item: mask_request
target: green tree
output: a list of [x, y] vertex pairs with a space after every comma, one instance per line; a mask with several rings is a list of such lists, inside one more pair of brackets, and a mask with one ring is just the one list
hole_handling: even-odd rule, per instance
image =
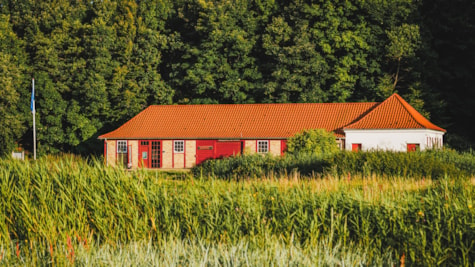
[[301, 1], [282, 2], [279, 14], [269, 23], [263, 36], [263, 48], [266, 56], [263, 60], [265, 67], [265, 93], [272, 101], [285, 102], [342, 102], [350, 98], [357, 89], [370, 79], [364, 77], [372, 74], [367, 71], [371, 66], [367, 60], [371, 47], [367, 44], [370, 32], [363, 17], [358, 15], [361, 11], [360, 2], [354, 3], [347, 1]]
[[83, 70], [84, 79], [80, 81], [81, 83], [75, 91], [75, 98], [79, 104], [81, 109], [81, 113], [91, 118], [92, 124], [96, 129], [93, 135], [87, 141], [87, 145], [83, 145], [82, 150], [91, 150], [97, 149], [96, 136], [102, 131], [107, 131], [117, 126], [119, 119], [113, 107], [111, 99], [119, 94], [116, 88], [112, 84], [114, 73], [119, 64], [114, 58], [115, 46], [117, 42], [117, 38], [113, 23], [113, 19], [117, 3], [109, 1], [92, 1], [87, 6], [88, 14], [83, 21], [82, 26], [81, 41], [83, 49], [82, 57], [85, 61], [86, 66]]
[[[366, 40], [370, 48], [368, 58], [370, 59], [367, 65], [369, 67], [363, 71], [367, 77], [363, 81], [364, 86], [358, 88], [353, 97], [355, 99], [364, 99], [376, 101], [381, 101], [396, 92], [402, 93], [405, 96], [411, 93], [409, 88], [424, 86], [420, 84], [420, 77], [422, 69], [418, 63], [420, 60], [415, 52], [420, 48], [420, 41], [419, 30], [416, 25], [420, 19], [418, 12], [418, 2], [411, 0], [398, 0], [390, 1], [370, 0], [361, 2], [361, 14], [364, 18], [370, 34]], [[404, 79], [401, 80], [401, 73], [403, 73]], [[395, 85], [398, 85], [397, 91]], [[403, 39], [408, 37], [411, 39]], [[400, 64], [404, 61], [403, 65]]]
[[171, 8], [171, 3], [167, 1], [119, 1], [111, 18], [114, 31], [112, 34], [114, 42], [109, 48], [112, 56], [112, 60], [116, 62], [112, 74], [111, 82], [108, 89], [111, 112], [109, 118], [117, 124], [129, 119], [151, 104], [170, 104], [173, 96], [174, 92], [161, 78], [160, 69], [162, 51], [167, 44], [167, 40], [163, 33], [166, 19]]
[[293, 29], [283, 17], [275, 17], [267, 27], [266, 32], [263, 36], [263, 48], [267, 57], [265, 66], [268, 72], [264, 86], [265, 101], [274, 102], [321, 102], [327, 99], [323, 86], [325, 83], [325, 73], [328, 66], [319, 52], [309, 32], [308, 23], [304, 22], [294, 23], [300, 25], [297, 29]]
[[7, 151], [32, 126], [28, 106], [30, 77], [35, 77], [37, 84], [37, 115], [39, 152], [71, 151], [88, 153], [99, 148], [96, 136], [117, 127], [150, 104], [195, 103], [312, 102], [381, 101], [396, 91], [418, 110], [449, 130], [448, 137], [454, 140], [473, 140], [475, 128], [469, 122], [473, 120], [473, 91], [474, 31], [473, 1], [457, 0], [452, 4], [443, 0], [428, 1], [402, 0], [383, 1], [379, 0], [352, 1], [338, 0], [255, 0], [221, 1], [216, 0], [68, 1], [0, 0], [1, 27], [0, 60], [1, 64], [0, 85], [2, 141]]
[[[382, 75], [376, 88], [378, 96], [383, 99], [388, 97], [397, 91], [398, 82], [405, 80], [403, 74], [408, 75], [414, 70], [411, 66], [410, 61], [416, 57], [416, 53], [421, 47], [421, 39], [419, 27], [418, 25], [403, 24], [400, 26], [396, 26], [386, 31], [388, 39], [388, 44], [386, 45], [387, 55], [391, 62], [395, 62], [394, 73], [386, 73]], [[427, 116], [428, 114], [423, 110], [424, 102], [421, 97], [421, 92], [420, 88], [421, 82], [420, 80], [410, 80], [408, 84], [407, 81], [403, 86], [404, 96], [413, 106]], [[402, 65], [408, 65], [405, 67]]]
[[131, 71], [131, 78], [137, 80], [137, 84], [140, 89], [139, 90], [147, 105], [154, 104], [171, 104], [174, 91], [162, 78], [160, 64], [161, 66], [164, 51], [168, 44], [167, 36], [165, 34], [165, 23], [172, 9], [172, 4], [168, 1], [139, 1], [137, 11], [137, 33], [133, 50], [133, 64], [134, 68]]
[[25, 119], [21, 106], [26, 101], [20, 101], [20, 93], [25, 85], [24, 80], [24, 73], [26, 69], [25, 62], [24, 46], [22, 41], [15, 35], [9, 22], [10, 16], [0, 14], [0, 156], [11, 152], [18, 140], [25, 131], [24, 123]]
[[264, 2], [255, 3], [245, 0], [238, 1], [184, 1], [183, 6], [178, 11], [178, 17], [186, 13], [186, 16], [177, 27], [188, 29], [187, 33], [176, 29], [181, 45], [176, 47], [180, 54], [178, 63], [171, 67], [173, 70], [171, 83], [178, 89], [177, 100], [185, 103], [190, 100], [201, 102], [209, 100], [214, 100], [224, 103], [238, 103], [255, 102], [255, 91], [259, 88], [261, 76], [254, 55], [258, 36], [257, 31], [260, 25], [261, 12], [265, 12], [268, 7]]
[[397, 67], [395, 72], [394, 77], [393, 89], [395, 89], [397, 84], [399, 80], [399, 76], [401, 67], [401, 61], [406, 58], [413, 57], [420, 46], [421, 40], [420, 41], [419, 25], [414, 25], [404, 24], [400, 26], [395, 27], [387, 32], [389, 43], [387, 46], [388, 53], [388, 57], [389, 57], [397, 62]]
[[298, 133], [292, 137], [288, 139], [287, 144], [287, 151], [291, 154], [295, 155], [300, 154], [316, 155], [331, 154], [338, 152], [339, 148], [334, 134], [323, 129], [309, 129]]
[[76, 103], [80, 101], [77, 96], [85, 77], [84, 72], [86, 65], [85, 59], [80, 58], [83, 52], [80, 35], [82, 31], [81, 21], [86, 14], [84, 5], [80, 3], [72, 3], [61, 1], [52, 3], [37, 2], [32, 6], [33, 12], [27, 16], [27, 21], [33, 25], [24, 36], [27, 41], [32, 71], [37, 83], [37, 136], [39, 153], [48, 153], [62, 151], [70, 151], [92, 135], [94, 131], [94, 126], [85, 114], [78, 108]]

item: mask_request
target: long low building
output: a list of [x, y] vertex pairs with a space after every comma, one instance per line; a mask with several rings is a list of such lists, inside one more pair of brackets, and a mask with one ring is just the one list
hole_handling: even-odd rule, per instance
[[104, 142], [104, 156], [107, 164], [114, 166], [122, 165], [132, 168], [142, 167], [149, 168], [190, 168], [210, 158], [216, 158], [245, 153], [268, 153], [281, 156], [285, 152], [287, 139], [305, 129], [324, 129], [333, 132], [341, 149], [357, 151], [362, 150], [381, 150], [404, 151], [424, 150], [443, 146], [443, 136], [446, 131], [430, 122], [396, 93], [382, 102], [340, 103], [299, 103], [277, 104], [222, 104], [200, 105], [151, 105], [114, 131], [99, 136]]

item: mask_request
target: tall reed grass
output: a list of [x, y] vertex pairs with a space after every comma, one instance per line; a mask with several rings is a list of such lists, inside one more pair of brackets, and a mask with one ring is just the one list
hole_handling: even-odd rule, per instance
[[[315, 245], [304, 247], [295, 243], [288, 244], [274, 237], [267, 237], [264, 246], [254, 246], [244, 238], [234, 244], [222, 243], [210, 243], [195, 239], [187, 239], [169, 238], [156, 241], [145, 240], [123, 244], [101, 244], [93, 243], [86, 246], [77, 242], [70, 246], [66, 244], [58, 244], [55, 248], [54, 264], [64, 266], [70, 265], [83, 266], [290, 266], [360, 266], [369, 265], [380, 266], [384, 265], [391, 266], [397, 263], [389, 251], [378, 257], [374, 257], [372, 261], [368, 260], [366, 248], [348, 245], [334, 244], [330, 248], [327, 241], [323, 240]], [[7, 248], [0, 246], [2, 252], [4, 256], [0, 262], [5, 265], [12, 266], [35, 266], [52, 265], [53, 261], [50, 257], [48, 250], [34, 249], [22, 249], [16, 257], [16, 244], [12, 244]], [[33, 248], [42, 247], [34, 243]]]
[[[3, 246], [0, 263], [20, 263], [36, 257], [43, 262], [58, 263], [71, 261], [73, 250], [77, 263], [80, 246], [93, 253], [128, 254], [135, 244], [151, 243], [159, 249], [150, 248], [150, 255], [160, 254], [165, 240], [175, 240], [174, 246], [183, 246], [199, 255], [203, 249], [186, 247], [203, 246], [210, 249], [225, 248], [226, 252], [239, 248], [255, 253], [267, 253], [269, 259], [276, 254], [274, 248], [281, 246], [280, 252], [293, 247], [302, 249], [302, 262], [311, 255], [308, 249], [318, 247], [324, 242], [329, 254], [337, 248], [348, 249], [349, 253], [339, 257], [352, 257], [362, 251], [366, 263], [397, 261], [404, 255], [405, 263], [417, 265], [434, 265], [439, 264], [468, 266], [475, 261], [475, 239], [474, 180], [441, 178], [437, 180], [393, 177], [381, 178], [374, 174], [366, 176], [347, 174], [343, 176], [301, 177], [297, 173], [287, 174], [272, 173], [259, 179], [232, 181], [203, 177], [190, 177], [186, 179], [170, 179], [162, 173], [139, 170], [130, 172], [123, 169], [105, 167], [99, 160], [86, 160], [71, 156], [42, 158], [36, 162], [24, 162], [5, 159], [0, 160], [0, 242]], [[228, 256], [216, 255], [213, 262]]]

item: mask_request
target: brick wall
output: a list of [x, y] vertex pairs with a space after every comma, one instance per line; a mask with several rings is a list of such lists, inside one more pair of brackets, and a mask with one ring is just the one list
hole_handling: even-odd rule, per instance
[[106, 161], [108, 166], [116, 166], [116, 140], [108, 140], [106, 141], [107, 145], [107, 157]]
[[137, 168], [138, 166], [138, 141], [136, 140], [129, 140], [127, 144], [128, 144], [128, 149], [129, 149], [128, 153], [131, 153], [132, 164], [132, 168]]
[[244, 153], [244, 154], [249, 153], [256, 153], [256, 147], [257, 141], [255, 140], [245, 140]]
[[186, 163], [185, 167], [188, 168], [190, 168], [196, 165], [196, 140], [187, 140], [185, 141], [186, 145], [185, 151], [186, 153]]
[[162, 168], [172, 168], [173, 166], [172, 162], [173, 158], [173, 145], [171, 140], [163, 140], [162, 143]]
[[270, 153], [275, 156], [280, 156], [281, 154], [281, 140], [270, 140]]

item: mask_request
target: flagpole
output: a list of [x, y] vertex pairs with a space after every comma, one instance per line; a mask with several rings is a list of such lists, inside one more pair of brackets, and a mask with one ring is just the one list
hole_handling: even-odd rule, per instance
[[31, 102], [32, 107], [33, 125], [33, 144], [34, 156], [34, 160], [36, 160], [36, 124], [35, 115], [36, 111], [35, 108], [34, 91], [34, 78], [32, 78], [32, 104]]

